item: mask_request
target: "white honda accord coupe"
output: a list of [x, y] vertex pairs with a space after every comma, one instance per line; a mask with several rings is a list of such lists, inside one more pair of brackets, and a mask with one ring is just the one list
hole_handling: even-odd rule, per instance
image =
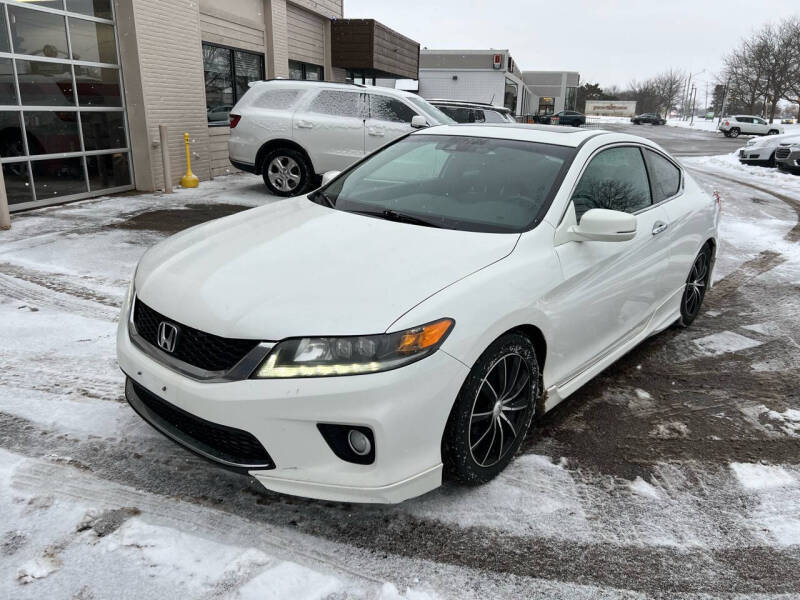
[[126, 397], [140, 416], [172, 440], [217, 463], [252, 474], [268, 489], [307, 497], [356, 502], [398, 502], [437, 488], [445, 478], [473, 485], [491, 480], [512, 460], [532, 422], [647, 337], [674, 324], [688, 325], [696, 318], [712, 277], [720, 208], [665, 151], [643, 138], [601, 131], [511, 124], [442, 126], [420, 130], [387, 145], [340, 174], [327, 173], [321, 188], [307, 195], [273, 203], [189, 229], [156, 245], [141, 258], [124, 307], [117, 339], [119, 364], [127, 376]]

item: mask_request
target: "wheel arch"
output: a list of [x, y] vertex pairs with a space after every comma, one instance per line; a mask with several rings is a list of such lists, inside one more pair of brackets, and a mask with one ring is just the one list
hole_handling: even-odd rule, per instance
[[524, 324], [515, 327], [503, 333], [502, 336], [511, 333], [518, 333], [528, 338], [533, 344], [540, 373], [543, 372], [546, 360], [547, 350], [547, 343], [543, 333], [539, 328], [531, 324]]
[[268, 153], [279, 148], [289, 148], [298, 151], [303, 155], [311, 169], [312, 172], [315, 176], [316, 172], [313, 163], [307, 151], [300, 145], [296, 142], [288, 139], [280, 138], [282, 139], [274, 139], [267, 142], [261, 146], [256, 155], [255, 164], [256, 173], [261, 174], [263, 170], [263, 162]]

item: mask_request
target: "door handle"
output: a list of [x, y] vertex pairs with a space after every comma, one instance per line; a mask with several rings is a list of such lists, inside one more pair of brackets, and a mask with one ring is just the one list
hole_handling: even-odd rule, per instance
[[659, 221], [654, 224], [652, 231], [652, 235], [657, 235], [661, 233], [667, 229], [669, 224]]
[[368, 130], [368, 134], [372, 136], [382, 137], [386, 134], [385, 133], [382, 129], [370, 128]]
[[307, 129], [313, 128], [313, 123], [306, 121], [302, 121], [302, 120], [297, 122], [297, 127], [300, 128], [309, 128]]

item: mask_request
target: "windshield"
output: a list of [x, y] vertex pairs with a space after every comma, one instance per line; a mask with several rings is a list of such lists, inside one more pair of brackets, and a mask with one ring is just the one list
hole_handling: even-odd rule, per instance
[[420, 225], [472, 231], [511, 233], [526, 231], [537, 224], [552, 199], [575, 153], [574, 148], [532, 142], [467, 136], [414, 134], [386, 147], [311, 196], [312, 201], [340, 210]]
[[410, 96], [406, 98], [427, 116], [436, 122], [430, 124], [455, 124], [456, 121], [423, 99], [417, 96]]

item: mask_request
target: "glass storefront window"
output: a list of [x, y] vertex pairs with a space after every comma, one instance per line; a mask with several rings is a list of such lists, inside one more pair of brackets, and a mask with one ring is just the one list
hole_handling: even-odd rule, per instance
[[202, 46], [203, 54], [208, 122], [212, 124], [228, 125], [230, 111], [236, 103], [248, 90], [248, 83], [263, 79], [264, 73], [264, 59], [262, 55], [203, 42]]
[[53, 112], [49, 111], [24, 111], [23, 113], [30, 155], [76, 152], [81, 150], [76, 112], [68, 111]]
[[32, 189], [29, 178], [28, 166], [28, 162], [19, 162], [17, 163], [9, 163], [3, 164], [3, 172], [5, 185], [9, 204], [12, 205], [31, 201], [33, 200]]
[[307, 80], [320, 81], [324, 79], [323, 75], [324, 71], [322, 66], [313, 64], [290, 60], [289, 63], [290, 79], [299, 80]]
[[0, 156], [5, 157], [9, 157], [24, 156], [24, 148], [22, 138], [22, 132], [20, 122], [20, 113], [16, 111], [0, 112]]
[[60, 158], [32, 161], [31, 165], [33, 173], [34, 186], [37, 199], [42, 200], [82, 193], [88, 191], [83, 169], [83, 159], [78, 157]]
[[73, 90], [72, 69], [69, 64], [22, 60], [16, 61], [21, 100], [23, 106], [71, 106], [75, 104]]
[[86, 157], [90, 188], [92, 191], [129, 185], [131, 184], [129, 163], [127, 153], [114, 153], [110, 154], [94, 155]]
[[73, 59], [90, 62], [117, 64], [116, 45], [113, 25], [100, 23], [69, 17], [70, 38], [72, 49]]
[[[64, 0], [32, 0], [36, 2], [36, 6], [51, 8], [62, 10], [64, 9]], [[31, 0], [12, 0], [20, 3], [33, 1]]]
[[113, 16], [111, 4], [111, 0], [67, 0], [66, 7], [68, 11], [111, 20]]
[[8, 36], [7, 23], [5, 14], [5, 10], [0, 10], [0, 51], [6, 52], [10, 52], [10, 45]]
[[89, 67], [81, 65], [75, 65], [75, 77], [79, 103], [83, 106], [105, 106], [122, 107], [122, 101], [118, 69], [98, 67]]
[[60, 15], [33, 10], [23, 7], [9, 5], [8, 10], [10, 22], [13, 49], [16, 53], [53, 58], [68, 58], [68, 51], [66, 34], [65, 17]]
[[14, 82], [13, 67], [11, 59], [4, 58], [0, 58], [0, 105], [18, 105]]
[[81, 112], [81, 120], [85, 150], [90, 151], [108, 149], [116, 149], [126, 147], [124, 116], [123, 112]]

